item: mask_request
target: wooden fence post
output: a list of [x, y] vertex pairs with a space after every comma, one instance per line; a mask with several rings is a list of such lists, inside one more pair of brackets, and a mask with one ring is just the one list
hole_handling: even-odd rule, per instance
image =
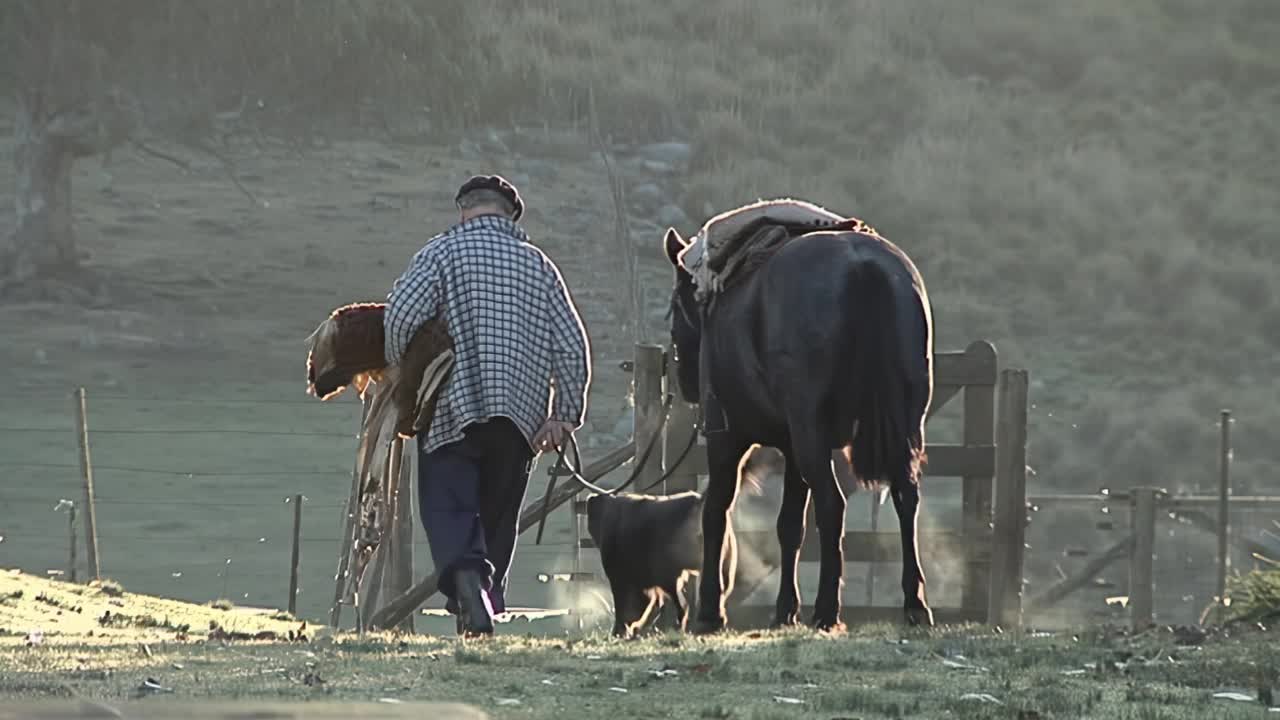
[[293, 512], [293, 528], [289, 583], [289, 592], [287, 608], [290, 615], [296, 615], [296, 603], [298, 591], [298, 575], [300, 556], [300, 541], [303, 494], [296, 494], [292, 500], [294, 505]]
[[71, 583], [78, 583], [77, 572], [77, 554], [76, 550], [77, 542], [76, 534], [77, 506], [75, 502], [70, 502], [68, 507], [69, 529], [69, 555], [68, 578]]
[[1230, 426], [1232, 421], [1230, 411], [1223, 409], [1220, 414], [1220, 436], [1218, 506], [1216, 599], [1218, 623], [1225, 619], [1226, 605], [1226, 582], [1230, 566], [1229, 537], [1230, 516], [1229, 509], [1231, 490], [1230, 466], [1232, 455]]
[[[661, 438], [654, 435], [660, 433], [663, 410], [663, 385], [665, 353], [660, 345], [648, 344], [635, 344], [634, 376], [634, 430], [636, 462], [643, 465], [631, 489], [635, 492], [644, 492], [663, 475]], [[646, 460], [644, 454], [651, 442], [655, 443]]]
[[[665, 484], [664, 494], [698, 490], [698, 476], [693, 470], [697, 466], [689, 460], [700, 450], [697, 442], [696, 409], [682, 398], [678, 384], [678, 363], [673, 355], [668, 353], [666, 363], [666, 391], [674, 396], [665, 430], [662, 468], [671, 473]], [[673, 466], [680, 462], [680, 468], [672, 471]]]
[[94, 486], [87, 423], [87, 410], [86, 393], [84, 387], [78, 387], [76, 393], [77, 438], [79, 446], [80, 466], [83, 482], [85, 501], [85, 531], [88, 556], [88, 571], [96, 581], [101, 579], [100, 562], [96, 531], [96, 506], [94, 496]]
[[[990, 585], [990, 565], [983, 558], [978, 538], [986, 539], [992, 520], [993, 476], [962, 476], [962, 514], [965, 562], [961, 604], [966, 616], [978, 621], [987, 614]], [[995, 441], [995, 407], [994, 388], [986, 385], [965, 385], [963, 392], [963, 442], [965, 446], [993, 445]], [[965, 349], [966, 356], [989, 356], [983, 365], [996, 365], [995, 348], [989, 343], [977, 340]]]
[[996, 460], [995, 517], [994, 521], [988, 623], [1020, 628], [1022, 622], [1023, 570], [1026, 524], [1026, 434], [1028, 391], [1028, 371], [1006, 369], [1001, 372], [999, 383], [999, 406]]
[[1130, 494], [1131, 522], [1134, 535], [1130, 565], [1129, 605], [1132, 629], [1139, 631], [1148, 628], [1153, 623], [1153, 563], [1158, 495], [1159, 490], [1151, 487], [1137, 487], [1132, 489]]

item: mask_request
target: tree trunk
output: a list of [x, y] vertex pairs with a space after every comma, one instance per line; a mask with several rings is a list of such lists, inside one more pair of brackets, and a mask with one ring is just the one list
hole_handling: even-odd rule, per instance
[[44, 113], [40, 102], [19, 102], [15, 131], [15, 195], [16, 229], [0, 246], [0, 276], [7, 284], [24, 283], [39, 276], [73, 274], [80, 266], [72, 220], [71, 191], [71, 172], [76, 157], [81, 153], [75, 137], [68, 137], [63, 116]]

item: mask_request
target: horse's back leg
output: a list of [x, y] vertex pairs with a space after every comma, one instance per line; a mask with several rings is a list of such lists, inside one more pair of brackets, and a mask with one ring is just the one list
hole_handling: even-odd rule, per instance
[[738, 491], [740, 464], [751, 444], [730, 432], [709, 434], [707, 443], [708, 483], [704, 496], [702, 515], [703, 549], [702, 569], [698, 589], [697, 618], [693, 631], [700, 634], [716, 632], [724, 628], [727, 623], [725, 607], [725, 586], [729, 581], [724, 575], [724, 556], [727, 533], [730, 527], [730, 513]]
[[804, 540], [806, 515], [811, 493], [792, 454], [789, 450], [784, 454], [785, 468], [782, 501], [777, 517], [776, 528], [780, 551], [780, 581], [774, 621], [774, 627], [798, 625], [801, 602], [797, 573], [800, 551]]
[[[925, 576], [920, 562], [917, 538], [917, 520], [921, 494], [920, 477], [913, 471], [912, 459], [909, 455], [903, 457], [901, 463], [894, 469], [890, 479], [890, 491], [899, 520], [902, 556], [902, 585], [905, 617], [908, 624], [933, 626], [935, 620], [927, 602], [925, 588]], [[923, 418], [927, 404], [927, 385], [912, 386], [910, 395], [911, 419], [916, 428], [910, 436], [911, 444], [922, 449], [924, 442]]]
[[790, 435], [792, 439], [792, 456], [812, 495], [819, 536], [820, 552], [819, 584], [814, 603], [813, 626], [820, 631], [839, 630], [844, 626], [841, 620], [841, 588], [844, 568], [843, 547], [844, 522], [847, 504], [845, 495], [838, 482], [831, 460], [831, 450], [821, 422], [806, 418], [800, 422], [790, 422]]

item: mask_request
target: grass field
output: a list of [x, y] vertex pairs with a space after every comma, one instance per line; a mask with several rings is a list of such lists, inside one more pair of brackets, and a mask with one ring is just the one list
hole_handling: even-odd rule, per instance
[[[1245, 627], [1232, 634], [1210, 637], [1162, 629], [1132, 637], [1100, 628], [1076, 634], [1029, 633], [1017, 638], [967, 626], [913, 632], [892, 626], [863, 626], [841, 637], [817, 636], [806, 630], [726, 635], [709, 639], [667, 635], [623, 643], [597, 634], [578, 638], [533, 638], [510, 633], [485, 644], [424, 637], [368, 636], [362, 639], [304, 628], [305, 641], [289, 642], [208, 637], [211, 619], [226, 631], [286, 633], [300, 628], [297, 622], [52, 582], [30, 576], [0, 573], [0, 703], [40, 697], [78, 697], [109, 703], [142, 696], [194, 701], [223, 699], [324, 702], [341, 700], [461, 702], [477, 706], [495, 718], [559, 718], [573, 720], [602, 717], [765, 718], [1094, 718], [1148, 720], [1263, 717], [1279, 675], [1280, 651], [1271, 632]], [[105, 607], [119, 618], [105, 627], [96, 620]], [[29, 627], [38, 621], [46, 631], [30, 646]], [[1252, 700], [1217, 698], [1218, 693], [1236, 693]], [[160, 688], [139, 690], [147, 679]]]

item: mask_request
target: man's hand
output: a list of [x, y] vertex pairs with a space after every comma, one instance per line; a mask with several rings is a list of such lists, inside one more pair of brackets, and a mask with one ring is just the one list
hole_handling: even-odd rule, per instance
[[541, 453], [563, 448], [569, 440], [574, 428], [573, 423], [547, 419], [535, 435], [533, 442], [534, 448]]

